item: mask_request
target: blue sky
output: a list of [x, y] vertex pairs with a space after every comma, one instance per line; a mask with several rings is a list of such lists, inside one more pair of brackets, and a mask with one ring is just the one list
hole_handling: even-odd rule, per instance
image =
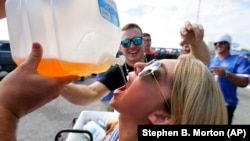
[[[188, 20], [193, 23], [197, 23], [202, 24], [205, 30], [205, 34], [204, 39], [207, 43], [213, 41], [214, 37], [218, 34], [227, 33], [231, 34], [233, 41], [239, 44], [241, 48], [245, 48], [250, 49], [250, 4], [250, 0], [115, 0], [117, 5], [119, 14], [121, 27], [126, 24], [131, 22], [136, 23], [140, 25], [144, 32], [150, 33], [152, 37], [152, 46], [157, 47], [179, 47], [179, 43], [180, 39], [179, 30], [184, 24]], [[0, 40], [3, 39], [9, 40], [8, 35], [6, 20], [0, 20]], [[199, 7], [200, 2], [200, 9]], [[198, 13], [199, 8], [199, 15]]]

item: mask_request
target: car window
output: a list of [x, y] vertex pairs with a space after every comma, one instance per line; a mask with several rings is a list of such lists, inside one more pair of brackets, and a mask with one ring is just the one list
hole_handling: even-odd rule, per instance
[[0, 50], [9, 51], [10, 51], [10, 44], [8, 43], [0, 43]]

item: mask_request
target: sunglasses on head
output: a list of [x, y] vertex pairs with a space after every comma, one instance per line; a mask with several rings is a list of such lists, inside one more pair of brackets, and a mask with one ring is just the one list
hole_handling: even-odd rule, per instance
[[129, 48], [131, 44], [132, 41], [134, 45], [137, 46], [142, 44], [142, 40], [144, 39], [140, 36], [139, 37], [131, 38], [133, 39], [128, 39], [121, 41], [121, 45], [125, 48]]
[[165, 105], [166, 105], [165, 107], [167, 112], [171, 113], [170, 101], [166, 99], [166, 97], [163, 92], [163, 90], [162, 90], [155, 74], [158, 69], [159, 71], [160, 66], [162, 65], [160, 61], [155, 59], [151, 61], [151, 63], [150, 61], [148, 65], [143, 68], [144, 69], [137, 74], [141, 77], [143, 77], [147, 76], [152, 75], [156, 83], [157, 84], [160, 91], [164, 99]]
[[215, 42], [214, 45], [215, 47], [218, 43], [218, 45], [228, 44], [228, 42], [226, 41], [222, 41], [220, 42]]
[[150, 74], [154, 74], [154, 72], [160, 68], [161, 64], [162, 63], [158, 60], [155, 59], [151, 61], [148, 63], [149, 64], [145, 66], [142, 71], [141, 71], [137, 74], [142, 77]]

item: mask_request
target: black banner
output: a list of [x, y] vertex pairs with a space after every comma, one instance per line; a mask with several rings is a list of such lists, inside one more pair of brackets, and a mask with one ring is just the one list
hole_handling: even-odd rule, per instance
[[182, 138], [195, 140], [208, 139], [218, 139], [222, 141], [230, 141], [234, 140], [239, 141], [250, 141], [250, 125], [139, 125], [138, 128], [138, 141], [143, 141], [147, 140], [154, 141], [160, 141], [172, 139], [180, 139]]

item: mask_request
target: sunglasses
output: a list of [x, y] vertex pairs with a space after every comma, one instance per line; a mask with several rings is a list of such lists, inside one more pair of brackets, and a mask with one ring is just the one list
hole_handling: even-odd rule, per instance
[[226, 41], [222, 41], [220, 42], [215, 42], [214, 45], [215, 47], [218, 43], [218, 45], [228, 44], [228, 42]]
[[152, 59], [151, 63], [150, 61], [147, 66], [145, 66], [143, 70], [138, 73], [139, 76], [141, 77], [152, 76], [154, 79], [156, 83], [157, 84], [160, 91], [164, 99], [165, 105], [166, 105], [165, 107], [167, 112], [171, 113], [170, 101], [169, 99], [167, 100], [165, 95], [164, 94], [162, 89], [161, 88], [159, 83], [157, 79], [157, 76], [160, 76], [155, 74], [160, 72], [157, 72], [162, 64], [161, 63], [159, 60], [154, 59], [153, 61]]
[[131, 44], [132, 41], [134, 45], [137, 46], [142, 44], [142, 40], [144, 39], [140, 36], [139, 37], [131, 38], [133, 39], [128, 39], [121, 41], [121, 45], [125, 48], [129, 48]]

